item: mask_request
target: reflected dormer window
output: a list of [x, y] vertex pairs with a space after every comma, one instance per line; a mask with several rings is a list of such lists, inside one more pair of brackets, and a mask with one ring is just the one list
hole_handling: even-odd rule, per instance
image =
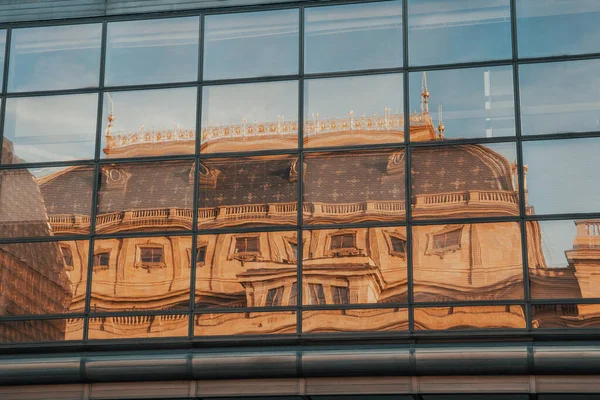
[[137, 260], [135, 266], [138, 267], [148, 269], [148, 273], [152, 268], [161, 268], [166, 266], [165, 259], [164, 248], [162, 245], [154, 244], [146, 244], [138, 246], [137, 251]]
[[340, 234], [331, 236], [331, 250], [340, 249], [350, 249], [355, 248], [356, 244], [356, 238], [354, 234]]
[[203, 265], [205, 263], [207, 247], [205, 246], [201, 246], [197, 248], [196, 255], [196, 262], [197, 264], [201, 264]]
[[108, 269], [109, 265], [110, 253], [108, 252], [99, 252], [94, 255], [93, 260], [93, 268], [96, 269]]
[[333, 303], [336, 304], [349, 304], [349, 288], [347, 287], [332, 286], [332, 295]]
[[63, 258], [63, 262], [66, 267], [72, 267], [74, 266], [73, 261], [73, 257], [71, 248], [67, 246], [62, 246], [60, 247], [61, 249]]
[[326, 304], [325, 294], [324, 293], [323, 286], [320, 284], [308, 284], [307, 296], [308, 304], [311, 305], [321, 305]]
[[270, 306], [281, 306], [283, 298], [284, 287], [282, 286], [280, 287], [274, 288], [269, 290], [267, 294], [266, 303], [265, 301], [265, 306], [269, 307]]
[[255, 261], [260, 255], [260, 250], [259, 235], [254, 235], [252, 236], [239, 236], [235, 237], [232, 252], [232, 257], [241, 261]]
[[447, 232], [445, 232], [433, 235], [433, 246], [434, 250], [438, 250], [453, 247], [459, 247], [461, 238], [462, 228]]

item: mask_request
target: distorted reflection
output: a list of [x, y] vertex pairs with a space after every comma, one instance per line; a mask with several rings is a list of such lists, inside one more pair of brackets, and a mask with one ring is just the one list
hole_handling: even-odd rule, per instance
[[196, 81], [198, 74], [199, 17], [186, 17], [137, 21], [115, 22], [107, 24], [106, 65], [105, 85], [109, 86], [191, 81]]
[[[543, 221], [528, 221], [527, 229], [528, 241], [530, 285], [532, 298], [536, 299], [553, 298], [575, 299], [584, 298], [600, 298], [600, 287], [596, 278], [600, 269], [600, 220], [589, 219], [589, 220]], [[547, 315], [550, 307], [543, 312]]]
[[204, 80], [279, 75], [290, 75], [298, 72], [299, 20], [299, 13], [297, 9], [217, 15], [209, 15], [205, 17], [204, 36], [204, 65], [203, 70]]
[[596, 131], [600, 130], [600, 121], [598, 117], [600, 110], [600, 94], [597, 89], [600, 84], [600, 60], [582, 60], [574, 61], [547, 63], [526, 64], [519, 66], [519, 76], [522, 134], [527, 135]]
[[461, 218], [487, 216], [519, 216], [518, 173], [516, 161], [516, 148], [513, 142], [487, 145], [457, 145], [413, 148], [412, 153], [411, 175], [412, 181], [412, 211], [415, 219]]
[[[411, 115], [411, 140], [418, 141], [483, 137], [515, 136], [513, 84], [512, 66], [446, 70], [410, 73], [410, 110], [420, 110], [417, 115]], [[418, 135], [412, 132], [426, 131]], [[418, 87], [421, 91], [418, 96]]]
[[414, 311], [414, 329], [418, 331], [425, 330], [458, 330], [481, 329], [522, 329], [526, 328], [525, 310], [523, 305], [490, 305], [488, 306], [461, 306], [439, 307], [417, 308]]
[[386, 331], [408, 331], [408, 310], [396, 308], [388, 309], [384, 308], [382, 309], [356, 309], [334, 310], [304, 310], [302, 313], [302, 325], [303, 333], [342, 332], [358, 332], [375, 331], [379, 332]]
[[65, 333], [69, 331], [69, 326], [75, 327], [79, 326], [83, 327], [83, 318], [71, 318], [69, 319], [22, 320], [14, 321], [0, 321], [0, 343], [13, 343], [42, 342], [72, 340], [83, 340], [83, 329], [77, 329], [72, 333]]
[[102, 147], [101, 158], [115, 158], [149, 156], [157, 156], [177, 154], [191, 154], [195, 152], [196, 132], [196, 100], [197, 94], [196, 87], [186, 88], [105, 93], [103, 113], [103, 132], [101, 142]]
[[405, 218], [405, 171], [404, 149], [394, 150], [379, 151], [361, 151], [337, 153], [312, 153], [306, 155], [303, 173], [304, 181], [303, 204], [304, 222], [311, 224], [346, 222], [379, 221], [397, 221]]
[[284, 312], [256, 312], [234, 313], [216, 313], [195, 315], [194, 335], [199, 336], [243, 335], [282, 334], [296, 334], [296, 312], [292, 311]]
[[414, 299], [418, 302], [438, 302], [476, 300], [499, 300], [522, 299], [524, 295], [523, 288], [523, 277], [522, 254], [520, 226], [517, 222], [500, 223], [436, 225], [417, 226], [413, 227], [413, 263]]
[[549, 140], [523, 143], [523, 161], [528, 172], [526, 185], [528, 201], [532, 206], [529, 211], [533, 214], [533, 206], [536, 214], [598, 212], [598, 207], [600, 195], [600, 170], [597, 166], [597, 161], [600, 150], [600, 138], [587, 138], [585, 139], [559, 140]]
[[297, 235], [295, 231], [280, 232], [226, 233], [214, 235], [199, 235], [197, 239], [196, 262], [196, 293], [195, 298], [197, 307], [263, 307], [296, 306], [298, 294], [297, 283]]
[[96, 232], [106, 233], [124, 231], [180, 230], [191, 229], [192, 224], [193, 196], [195, 170], [193, 161], [169, 161], [171, 162], [129, 163], [102, 165], [99, 172], [98, 203], [96, 226]]
[[532, 304], [531, 308], [532, 318], [532, 326], [534, 329], [545, 328], [569, 328], [573, 329], [592, 328], [600, 328], [600, 304], [562, 304]]
[[22, 98], [13, 98], [7, 99], [4, 127], [4, 142], [13, 148], [8, 160], [2, 160], [2, 164], [17, 163], [60, 161], [80, 159], [94, 159], [94, 154], [96, 133], [97, 103], [97, 94], [72, 95]]
[[49, 314], [60, 314], [72, 312], [83, 312], [85, 299], [87, 276], [87, 256], [89, 249], [89, 241], [80, 240], [78, 241], [61, 241], [24, 243], [24, 242], [0, 244], [0, 270], [2, 277], [0, 281], [2, 292], [0, 296], [0, 315], [5, 316]]
[[89, 25], [70, 25], [16, 29], [11, 32], [10, 63], [9, 67], [8, 86], [8, 91], [28, 91], [51, 90], [91, 87], [97, 86], [99, 81], [101, 38], [102, 24], [91, 24]]
[[376, 228], [333, 229], [305, 231], [303, 235], [303, 292], [305, 305], [387, 303], [402, 303], [407, 301], [406, 227]]
[[320, 79], [309, 79], [305, 81], [304, 122], [303, 139], [306, 147], [325, 147], [349, 145], [359, 145], [385, 143], [400, 143], [404, 141], [404, 122], [402, 93], [403, 83], [402, 74], [385, 74], [381, 75]]
[[598, 51], [597, 43], [600, 39], [600, 30], [596, 22], [600, 17], [600, 3], [595, 0], [571, 0], [567, 2], [542, 0], [519, 0], [516, 4], [517, 19], [518, 47], [519, 57], [536, 57], [553, 55], [576, 54], [589, 52], [593, 53]]
[[189, 322], [189, 316], [185, 314], [169, 314], [165, 315], [124, 315], [100, 317], [89, 317], [88, 339], [92, 340], [115, 339], [154, 338], [188, 336]]
[[298, 81], [292, 81], [276, 82], [258, 83], [216, 86], [207, 86], [203, 87], [202, 115], [201, 152], [206, 153], [231, 152], [298, 148]]
[[359, 70], [400, 67], [402, 63], [402, 1], [390, 1], [388, 2], [337, 6], [329, 7], [310, 7], [305, 9], [305, 72], [314, 73], [347, 70]]
[[90, 306], [92, 312], [107, 311], [155, 310], [174, 309], [187, 309], [189, 305], [189, 297], [191, 269], [190, 261], [191, 237], [165, 236], [141, 237], [106, 239], [99, 239], [94, 242], [94, 253], [91, 266], [93, 273]]
[[297, 219], [297, 188], [298, 182], [297, 157], [285, 156], [252, 157], [221, 159], [205, 159], [199, 164], [198, 190], [199, 198], [198, 223], [199, 227], [251, 226], [270, 225], [288, 225], [295, 224]]
[[[40, 236], [47, 236], [89, 233], [93, 179], [93, 167], [79, 166], [77, 167], [66, 167], [31, 169], [18, 169], [0, 170], [0, 237], [9, 238]], [[2, 160], [6, 160], [13, 155], [10, 149], [5, 145], [10, 142], [4, 141]]]
[[475, 2], [467, 0], [446, 1], [442, 0], [408, 0], [408, 19], [409, 65], [449, 64], [453, 63], [511, 58], [512, 49], [511, 42], [510, 0], [501, 0], [490, 2]]

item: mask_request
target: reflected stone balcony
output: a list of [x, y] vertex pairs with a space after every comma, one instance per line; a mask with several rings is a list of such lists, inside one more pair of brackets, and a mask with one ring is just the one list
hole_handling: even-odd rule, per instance
[[[464, 191], [460, 192], [421, 195], [413, 196], [412, 207], [414, 215], [420, 218], [432, 218], [448, 216], [499, 215], [519, 215], [518, 193], [513, 191]], [[309, 223], [323, 223], [373, 221], [394, 221], [405, 218], [406, 206], [405, 201], [395, 200], [342, 203], [304, 202], [303, 207], [303, 219]], [[297, 202], [265, 203], [198, 208], [198, 225], [202, 227], [219, 227], [250, 223], [273, 224], [296, 224], [297, 216]], [[160, 209], [145, 209], [101, 214], [97, 216], [95, 231], [105, 233], [126, 230], [173, 227], [191, 230], [193, 218], [193, 210], [185, 208], [164, 208]], [[62, 215], [49, 215], [49, 221], [54, 233], [88, 233], [90, 228], [90, 217], [83, 215]], [[600, 236], [586, 236], [586, 246], [600, 246]], [[598, 222], [588, 222], [589, 232], [598, 232]]]
[[600, 249], [600, 220], [583, 220], [579, 221], [574, 221], [577, 228], [577, 232], [573, 247], [575, 249]]

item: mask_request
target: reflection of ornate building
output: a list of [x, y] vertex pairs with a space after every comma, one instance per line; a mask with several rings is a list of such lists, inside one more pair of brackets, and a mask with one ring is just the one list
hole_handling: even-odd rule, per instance
[[[391, 149], [340, 153], [308, 153], [301, 169], [294, 155], [203, 159], [198, 166], [192, 161], [102, 164], [100, 168], [96, 233], [105, 234], [136, 232], [135, 237], [95, 240], [92, 267], [91, 312], [188, 310], [193, 258], [196, 262], [194, 299], [197, 309], [267, 307], [269, 311], [204, 314], [195, 318], [195, 333], [205, 335], [256, 333], [291, 333], [295, 331], [295, 311], [275, 311], [276, 307], [294, 306], [299, 302], [297, 282], [298, 237], [295, 231], [201, 234], [192, 253], [192, 236], [178, 236], [175, 232], [192, 228], [195, 184], [198, 189], [198, 225], [199, 229], [296, 225], [298, 215], [297, 203], [299, 171], [303, 174], [303, 222], [314, 225], [371, 221], [395, 223], [405, 219], [405, 152]], [[310, 306], [344, 305], [344, 310], [307, 310], [303, 312], [304, 332], [379, 330], [402, 330], [408, 327], [408, 314], [405, 308], [347, 309], [352, 304], [395, 304], [408, 302], [407, 265], [407, 233], [404, 226], [305, 230], [302, 239], [303, 304]], [[427, 303], [481, 300], [520, 300], [524, 299], [521, 228], [517, 222], [463, 223], [412, 226], [414, 301]], [[411, 156], [412, 217], [419, 220], [519, 215], [517, 168], [506, 157], [483, 145], [449, 145], [441, 147], [414, 147]], [[598, 223], [581, 221], [573, 249], [567, 252], [569, 269], [548, 269], [542, 253], [540, 227], [536, 221], [526, 222], [532, 298], [595, 298], [596, 272], [598, 268]], [[93, 171], [87, 167], [71, 167], [38, 179], [39, 189], [30, 175], [31, 186], [41, 194], [45, 207], [30, 208], [45, 213], [32, 219], [49, 222], [52, 235], [89, 233]], [[382, 116], [327, 120], [314, 119], [305, 123], [307, 146], [328, 146], [336, 143], [355, 144], [375, 137], [374, 143], [403, 140], [403, 117], [386, 109]], [[414, 312], [415, 329], [525, 328], [525, 312], [520, 305], [417, 307]], [[296, 143], [297, 122], [271, 123], [208, 128], [203, 133], [205, 151], [242, 151]], [[124, 337], [188, 335], [188, 316], [164, 315], [158, 316], [90, 317], [89, 335], [91, 339]], [[194, 133], [183, 130], [113, 135], [114, 116], [110, 115], [105, 154], [110, 157], [153, 155], [167, 148], [174, 151], [193, 144]], [[60, 281], [70, 296], [60, 308], [41, 312], [84, 311], [88, 250], [86, 242], [65, 241], [43, 253], [56, 255], [71, 279], [70, 290]], [[534, 326], [582, 326], [597, 317], [596, 306], [533, 306]], [[443, 124], [436, 129], [426, 108], [429, 94], [425, 89], [423, 112], [410, 116], [412, 140], [435, 140], [443, 138]], [[84, 324], [73, 320], [66, 332], [66, 338], [80, 338]], [[143, 236], [142, 232], [173, 231], [173, 236]], [[528, 214], [534, 209], [526, 203]]]

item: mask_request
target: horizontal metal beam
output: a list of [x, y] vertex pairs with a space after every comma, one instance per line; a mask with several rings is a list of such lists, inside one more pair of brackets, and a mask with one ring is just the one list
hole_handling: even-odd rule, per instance
[[420, 376], [509, 375], [600, 374], [600, 342], [586, 342], [500, 343], [473, 344], [396, 344], [317, 346], [285, 346], [257, 348], [219, 348], [160, 351], [106, 351], [74, 353], [52, 353], [32, 355], [5, 355], [0, 357], [0, 385], [7, 385], [143, 381], [230, 379], [372, 376]]

